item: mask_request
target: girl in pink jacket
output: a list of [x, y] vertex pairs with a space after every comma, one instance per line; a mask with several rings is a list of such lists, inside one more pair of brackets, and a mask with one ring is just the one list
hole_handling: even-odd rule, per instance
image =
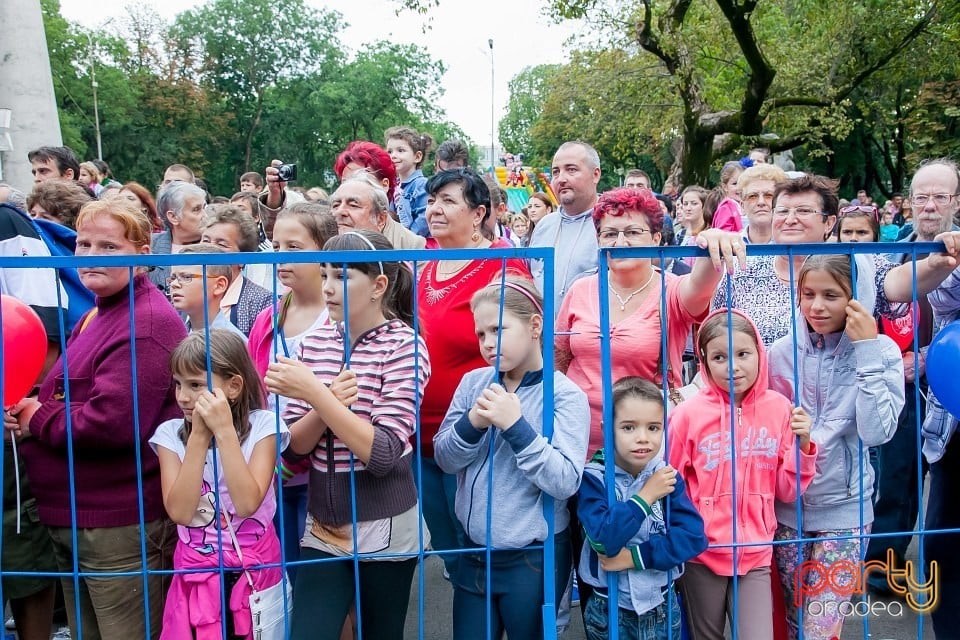
[[[738, 310], [719, 309], [705, 319], [697, 336], [696, 348], [705, 385], [696, 395], [676, 408], [669, 420], [669, 459], [686, 483], [691, 500], [703, 517], [709, 548], [688, 564], [680, 585], [691, 633], [695, 640], [724, 638], [725, 621], [737, 611], [738, 636], [761, 640], [773, 639], [773, 619], [770, 572], [773, 540], [777, 525], [773, 500], [791, 501], [810, 484], [815, 472], [816, 450], [809, 437], [810, 417], [801, 407], [793, 408], [785, 396], [769, 389], [766, 351], [751, 320]], [[737, 599], [732, 598], [735, 583]]]

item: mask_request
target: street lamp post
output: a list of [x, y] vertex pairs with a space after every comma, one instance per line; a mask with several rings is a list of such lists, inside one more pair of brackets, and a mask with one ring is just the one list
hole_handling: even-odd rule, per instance
[[[97, 88], [98, 86], [95, 73], [96, 57], [93, 48], [91, 38], [91, 70], [92, 92], [95, 123], [95, 132], [97, 151], [97, 158], [102, 161], [102, 147], [98, 106]], [[88, 33], [88, 38], [90, 37]]]
[[[96, 78], [96, 57], [97, 49], [95, 48], [91, 34], [86, 32], [90, 49], [90, 59], [92, 94], [94, 111], [95, 128], [95, 132], [97, 151], [97, 158], [102, 161], [102, 146], [99, 115], [97, 90], [98, 86]], [[99, 27], [102, 29], [112, 22], [112, 16]]]
[[493, 40], [492, 38], [487, 40], [490, 51], [491, 71], [491, 153], [491, 165], [495, 174], [496, 169], [495, 146], [495, 86]]

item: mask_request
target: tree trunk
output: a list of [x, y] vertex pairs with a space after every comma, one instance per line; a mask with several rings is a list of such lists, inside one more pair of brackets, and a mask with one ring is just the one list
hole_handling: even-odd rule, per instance
[[905, 122], [906, 116], [903, 111], [903, 107], [902, 100], [903, 96], [902, 87], [897, 92], [895, 137], [896, 157], [895, 162], [896, 172], [891, 174], [891, 183], [895, 192], [904, 192], [907, 171], [906, 166], [906, 145], [905, 141], [906, 131], [906, 126]]
[[713, 158], [713, 148], [714, 136], [710, 134], [705, 134], [700, 127], [695, 125], [684, 132], [682, 153], [680, 161], [682, 185], [700, 185], [706, 187], [710, 184], [710, 169]]
[[255, 114], [247, 134], [245, 143], [244, 166], [243, 172], [249, 172], [252, 152], [252, 144], [255, 132], [259, 126], [263, 109], [263, 88], [257, 92], [257, 100]]

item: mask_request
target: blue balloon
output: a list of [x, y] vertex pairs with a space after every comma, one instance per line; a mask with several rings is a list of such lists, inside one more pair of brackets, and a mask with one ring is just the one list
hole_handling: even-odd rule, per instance
[[926, 360], [926, 375], [929, 386], [942, 406], [946, 409], [955, 417], [960, 417], [960, 378], [957, 368], [960, 363], [960, 321], [955, 321], [948, 324], [936, 334], [929, 347]]

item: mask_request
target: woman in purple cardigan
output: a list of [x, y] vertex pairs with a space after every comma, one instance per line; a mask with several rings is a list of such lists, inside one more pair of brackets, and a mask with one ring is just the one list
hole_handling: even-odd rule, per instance
[[[185, 325], [142, 268], [135, 269], [132, 284], [129, 267], [86, 267], [78, 270], [82, 283], [96, 295], [96, 305], [77, 325], [64, 352], [40, 387], [38, 397], [25, 400], [12, 410], [17, 424], [8, 419], [6, 425], [18, 437], [41, 520], [50, 530], [60, 571], [73, 572], [76, 554], [80, 572], [142, 572], [141, 531], [149, 570], [171, 569], [176, 531], [163, 509], [158, 460], [146, 444], [159, 423], [179, 416], [169, 364], [170, 353], [186, 334]], [[158, 637], [167, 581], [161, 575], [125, 577], [80, 577], [79, 611], [75, 610], [74, 579], [62, 579], [72, 637], [100, 639], [145, 638], [149, 612], [151, 636]], [[94, 201], [83, 208], [77, 219], [77, 257], [150, 253], [151, 223], [143, 213], [122, 200]], [[73, 471], [76, 493], [75, 515], [71, 508], [68, 442], [72, 442]], [[138, 475], [142, 479], [143, 517], [141, 521], [138, 495]], [[77, 526], [77, 549], [72, 546], [72, 524]], [[138, 463], [135, 449], [139, 440], [141, 458]], [[133, 299], [133, 322], [131, 327], [130, 295]], [[64, 359], [69, 369], [68, 381], [64, 376]]]

